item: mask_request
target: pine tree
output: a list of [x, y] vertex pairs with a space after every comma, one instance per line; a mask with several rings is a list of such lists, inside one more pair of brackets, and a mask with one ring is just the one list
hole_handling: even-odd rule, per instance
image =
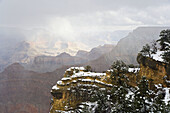
[[128, 80], [126, 76], [124, 75], [122, 75], [118, 77], [119, 84], [113, 86], [112, 91], [111, 97], [113, 105], [113, 112], [127, 112], [131, 111], [131, 103], [130, 99], [131, 101], [130, 97], [127, 96], [127, 95], [129, 91]]
[[147, 44], [144, 46], [143, 46], [142, 50], [140, 52], [142, 55], [147, 56], [147, 54], [150, 58], [151, 56], [151, 47]]
[[154, 40], [152, 43], [151, 50], [151, 54], [156, 54], [157, 50], [156, 44], [157, 45], [156, 41]]
[[109, 96], [106, 90], [104, 91], [99, 90], [96, 94], [97, 102], [98, 105], [95, 110], [95, 113], [110, 113], [111, 111], [112, 106], [111, 103]]
[[122, 61], [116, 60], [118, 61], [114, 62], [111, 68], [112, 69], [111, 78], [113, 84], [117, 85], [118, 84], [122, 84], [120, 82], [122, 81], [118, 80], [118, 76], [119, 78], [122, 74], [123, 75], [128, 72], [128, 66]]
[[129, 88], [128, 83], [129, 82], [127, 77], [126, 74], [128, 71], [128, 67], [130, 66], [128, 66], [122, 61], [118, 61], [114, 62], [112, 66], [112, 70], [111, 77], [113, 85], [111, 96], [112, 101], [113, 105], [113, 112], [129, 112], [131, 110], [130, 105], [131, 104], [130, 100], [127, 96], [128, 92], [129, 92]]
[[91, 66], [87, 65], [85, 68], [86, 73], [87, 72], [92, 71], [92, 70]]
[[157, 40], [157, 42], [159, 42], [161, 47], [160, 50], [163, 51], [170, 50], [170, 29], [165, 30], [161, 31], [160, 35], [160, 39]]
[[167, 51], [162, 54], [162, 58], [163, 58], [165, 62], [170, 63], [170, 50]]
[[135, 96], [134, 94], [134, 98], [132, 106], [134, 112], [143, 113], [149, 112], [150, 110], [150, 105], [149, 103], [151, 100], [149, 96], [149, 87], [148, 82], [145, 76], [143, 76], [141, 80], [138, 84], [137, 90], [134, 92]]
[[156, 89], [157, 91], [157, 93], [156, 91], [153, 99], [153, 100], [152, 104], [153, 102], [152, 109], [153, 107], [153, 112], [159, 112], [164, 113], [168, 112], [166, 108], [166, 105], [164, 101], [163, 100], [165, 96], [165, 91], [163, 89], [162, 84], [161, 86], [159, 85], [160, 86]]
[[165, 52], [162, 54], [162, 58], [163, 58], [165, 62], [170, 63], [170, 29], [165, 30], [161, 31], [160, 35], [160, 39], [157, 40], [157, 43], [158, 41], [161, 47], [160, 50]]

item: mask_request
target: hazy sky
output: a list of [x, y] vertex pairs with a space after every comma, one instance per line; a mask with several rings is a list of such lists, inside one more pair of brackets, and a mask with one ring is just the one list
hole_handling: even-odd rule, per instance
[[[51, 41], [55, 39], [66, 40], [78, 40], [82, 41], [82, 38], [80, 38], [82, 35], [97, 34], [108, 32], [112, 32], [116, 30], [131, 30], [139, 26], [166, 26], [170, 25], [170, 0], [0, 0], [0, 27], [16, 27], [16, 28], [29, 30], [33, 29], [33, 31], [38, 30], [32, 37], [36, 38], [37, 37], [52, 37]], [[91, 37], [89, 35], [89, 40]]]

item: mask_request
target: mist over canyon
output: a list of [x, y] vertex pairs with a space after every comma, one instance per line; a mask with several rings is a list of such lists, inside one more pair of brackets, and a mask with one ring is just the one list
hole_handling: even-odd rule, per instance
[[[147, 58], [141, 56], [137, 57], [142, 48], [146, 43], [150, 44], [160, 38], [160, 32], [163, 30], [170, 29], [170, 16], [168, 11], [170, 10], [170, 0], [145, 0], [141, 1], [129, 0], [72, 0], [49, 0], [0, 0], [0, 113], [49, 113], [53, 103], [54, 102], [52, 98], [56, 96], [50, 94], [52, 87], [56, 85], [57, 81], [63, 78], [63, 74], [67, 74], [67, 70], [71, 67], [85, 67], [84, 71], [92, 71], [95, 73], [102, 73], [109, 75], [101, 78], [104, 80], [112, 74], [106, 70], [111, 70], [114, 61], [120, 60], [128, 65], [144, 68], [141, 72], [150, 77], [156, 73], [157, 78], [156, 79], [158, 84], [160, 77], [163, 84], [163, 80], [161, 77], [167, 72], [169, 75], [169, 65]], [[130, 76], [131, 79], [138, 79], [135, 72], [134, 77]], [[161, 66], [154, 66], [158, 63]], [[77, 73], [74, 69], [73, 73]], [[85, 68], [90, 67], [90, 69], [85, 69]], [[156, 72], [152, 67], [155, 67]]]

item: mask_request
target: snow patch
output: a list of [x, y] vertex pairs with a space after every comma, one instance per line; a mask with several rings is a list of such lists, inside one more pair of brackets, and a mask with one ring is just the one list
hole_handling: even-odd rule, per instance
[[69, 77], [65, 77], [61, 79], [62, 81], [71, 80], [71, 78]]
[[52, 88], [53, 90], [57, 90], [61, 88], [58, 88], [55, 84]]
[[170, 88], [164, 88], [165, 92], [165, 96], [164, 100], [167, 105], [170, 100], [170, 95], [169, 91], [170, 93]]
[[162, 53], [163, 55], [163, 51], [157, 51], [157, 53], [155, 54], [151, 54], [151, 58], [155, 59], [154, 60], [163, 62], [163, 60], [161, 56]]
[[136, 73], [141, 69], [139, 68], [130, 68], [129, 67], [128, 72], [132, 72]]

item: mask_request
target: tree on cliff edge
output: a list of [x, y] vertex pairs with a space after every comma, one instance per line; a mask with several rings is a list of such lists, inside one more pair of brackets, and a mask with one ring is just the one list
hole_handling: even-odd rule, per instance
[[151, 46], [150, 48], [149, 44], [145, 44], [147, 45], [143, 46], [142, 50], [139, 52], [143, 54], [142, 55], [151, 57], [151, 52], [152, 54], [151, 50]]
[[165, 62], [170, 63], [170, 29], [165, 30], [161, 31], [160, 35], [160, 39], [157, 40], [157, 43], [158, 41], [161, 47], [160, 50], [165, 52], [162, 54], [162, 58], [163, 58]]

